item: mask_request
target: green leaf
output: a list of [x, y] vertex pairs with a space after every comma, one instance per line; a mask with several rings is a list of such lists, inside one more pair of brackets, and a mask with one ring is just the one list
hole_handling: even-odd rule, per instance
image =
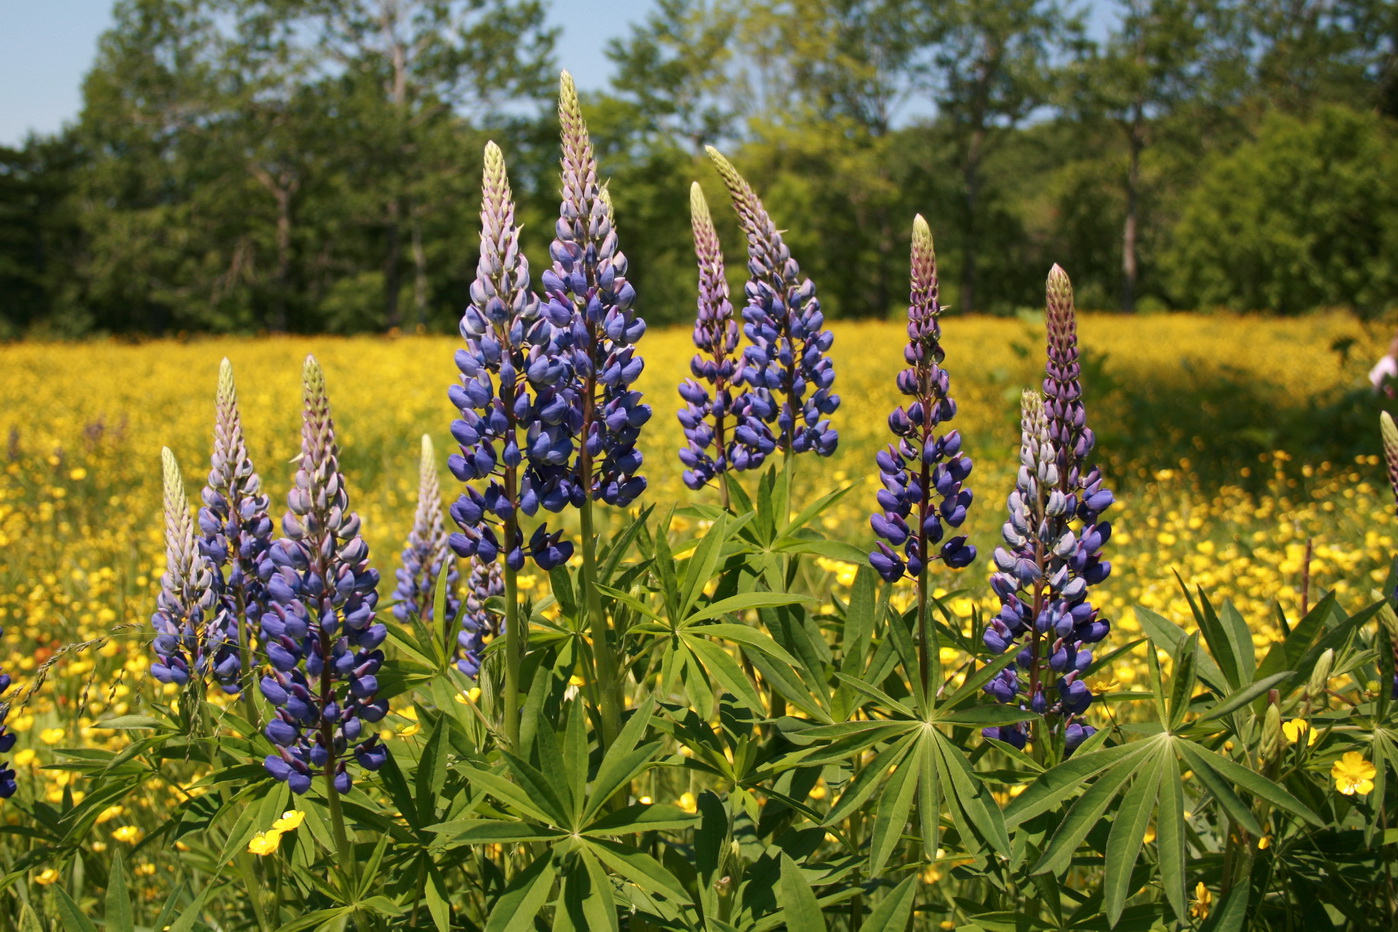
[[685, 618], [687, 624], [753, 609], [782, 606], [803, 603], [811, 604], [819, 601], [811, 597], [780, 592], [759, 591], [739, 594], [709, 604], [697, 612]]
[[427, 824], [433, 821], [436, 813], [438, 792], [445, 782], [449, 749], [447, 724], [445, 718], [439, 715], [432, 720], [431, 728], [414, 776], [414, 792], [418, 824]]
[[1105, 863], [1106, 875], [1103, 890], [1105, 909], [1110, 925], [1115, 926], [1120, 919], [1126, 900], [1132, 892], [1130, 882], [1157, 799], [1162, 770], [1174, 762], [1157, 760], [1156, 765], [1142, 767], [1123, 796], [1121, 805], [1116, 812], [1108, 838]]
[[683, 582], [681, 586], [678, 615], [682, 617], [688, 614], [702, 595], [704, 587], [713, 576], [724, 545], [729, 539], [727, 514], [718, 517], [713, 524], [704, 534], [687, 562]]
[[645, 804], [637, 803], [608, 814], [585, 828], [582, 833], [588, 836], [629, 834], [638, 832], [682, 830], [692, 826], [698, 817], [675, 806], [664, 804]]
[[882, 898], [861, 926], [861, 932], [888, 932], [892, 930], [905, 929], [908, 925], [916, 899], [916, 876], [909, 876], [890, 892]]
[[119, 851], [114, 854], [108, 877], [107, 887], [105, 928], [111, 932], [134, 932], [134, 922], [132, 914], [123, 855]]
[[919, 775], [922, 765], [922, 757], [915, 749], [900, 760], [895, 771], [887, 780], [879, 797], [873, 826], [869, 840], [869, 875], [879, 876], [888, 858], [902, 838], [919, 782]]
[[637, 746], [650, 726], [655, 702], [653, 694], [648, 696], [631, 715], [610, 747], [606, 749], [593, 782], [593, 792], [582, 815], [582, 822], [590, 821], [616, 792], [643, 771], [645, 765], [657, 749], [654, 744], [638, 750]]
[[1067, 868], [1079, 845], [1102, 818], [1112, 802], [1121, 791], [1125, 783], [1142, 767], [1148, 767], [1155, 763], [1160, 754], [1124, 759], [1100, 775], [1074, 804], [1060, 825], [1031, 873], [1051, 872], [1057, 875]]
[[1234, 885], [1201, 927], [1200, 932], [1241, 932], [1245, 929], [1251, 890], [1251, 883], [1245, 880]]
[[681, 882], [648, 854], [636, 848], [614, 841], [592, 838], [583, 843], [596, 858], [615, 872], [649, 893], [668, 897], [680, 903], [688, 904], [690, 900]]
[[587, 879], [581, 901], [581, 913], [584, 918], [584, 928], [591, 932], [603, 929], [620, 932], [611, 882], [595, 855], [595, 849], [589, 844], [582, 851], [581, 859], [585, 867], [586, 874], [575, 870], [568, 876], [565, 888], [565, 901], [571, 900], [566, 894], [576, 880]]
[[786, 929], [804, 932], [823, 932], [827, 929], [822, 911], [813, 890], [795, 861], [784, 851], [780, 857], [779, 899], [786, 922]]
[[[1316, 826], [1323, 826], [1324, 822], [1304, 804], [1274, 782], [1220, 754], [1211, 751], [1191, 741], [1182, 741], [1179, 746], [1197, 774], [1202, 766], [1217, 773], [1230, 782], [1307, 821]], [[1261, 835], [1260, 826], [1252, 831]]]
[[83, 915], [79, 906], [62, 886], [55, 886], [54, 891], [58, 899], [59, 911], [63, 918], [65, 932], [98, 932], [97, 926], [89, 919]]
[[[204, 909], [205, 903], [211, 891], [212, 887], [205, 887], [189, 906], [183, 909], [178, 917], [173, 922], [169, 924], [167, 932], [193, 932], [195, 925], [200, 919]], [[162, 924], [157, 923], [156, 928], [165, 928]]]
[[1059, 805], [1092, 777], [1126, 759], [1143, 753], [1149, 748], [1145, 742], [1122, 745], [1087, 754], [1079, 753], [1042, 774], [1026, 787], [1023, 792], [1012, 800], [1005, 810], [1005, 819], [1008, 825], [1015, 826]]
[[428, 831], [451, 836], [452, 841], [464, 844], [502, 843], [518, 843], [555, 840], [566, 835], [561, 831], [532, 825], [516, 820], [484, 819], [458, 819], [430, 826]]
[[734, 658], [719, 646], [701, 637], [685, 635], [682, 640], [702, 662], [704, 666], [717, 681], [756, 713], [760, 715], [764, 714], [763, 703], [755, 688]]
[[731, 623], [716, 623], [694, 628], [695, 633], [699, 633], [712, 638], [719, 638], [761, 651], [792, 666], [797, 666], [799, 661], [769, 636], [746, 625]]
[[535, 926], [535, 918], [549, 900], [555, 873], [552, 853], [546, 852], [532, 863], [514, 879], [492, 906], [486, 924], [486, 932], [531, 932]]
[[828, 814], [824, 823], [828, 826], [837, 824], [861, 806], [883, 784], [889, 769], [899, 765], [916, 739], [916, 735], [907, 735], [882, 751], [862, 769], [850, 784], [846, 786], [838, 801]]
[[549, 804], [549, 800], [539, 800], [537, 804], [534, 796], [500, 775], [464, 763], [456, 765], [475, 784], [498, 799], [514, 807], [528, 816], [542, 822], [557, 825], [563, 825], [567, 820], [562, 812], [548, 812], [540, 803]]
[[1167, 899], [1180, 922], [1188, 922], [1185, 886], [1185, 847], [1184, 792], [1181, 774], [1174, 760], [1167, 756], [1162, 762], [1157, 815], [1157, 839], [1158, 865]]
[[1274, 686], [1294, 676], [1291, 671], [1284, 671], [1263, 678], [1241, 689], [1229, 696], [1195, 721], [1200, 723], [1219, 718], [1245, 705]]
[[920, 737], [924, 741], [935, 741], [945, 795], [953, 803], [951, 815], [966, 839], [974, 835], [983, 839], [999, 854], [1008, 855], [1011, 846], [1002, 810], [991, 798], [983, 783], [976, 780], [962, 749], [952, 744], [948, 738], [939, 731], [930, 728]]

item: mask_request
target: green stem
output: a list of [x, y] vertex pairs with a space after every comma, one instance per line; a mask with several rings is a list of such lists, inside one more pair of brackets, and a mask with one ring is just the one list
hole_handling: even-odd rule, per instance
[[356, 865], [346, 829], [339, 793], [334, 784], [333, 762], [328, 762], [323, 772], [327, 802], [331, 818], [332, 830], [343, 874], [348, 881], [347, 896], [357, 896], [358, 882]]
[[597, 586], [597, 562], [592, 499], [585, 500], [580, 510], [582, 545], [582, 587], [591, 634], [594, 665], [594, 676], [598, 685], [599, 711], [602, 727], [602, 747], [609, 747], [620, 733], [620, 708], [623, 696], [616, 656], [610, 644], [608, 627]]
[[[505, 601], [505, 632], [504, 723], [507, 744], [512, 752], [519, 753], [520, 717], [519, 713], [520, 669], [522, 661], [523, 641], [518, 608], [518, 591], [517, 572], [509, 566], [507, 561], [504, 571]], [[514, 541], [513, 520], [507, 523], [507, 540]]]

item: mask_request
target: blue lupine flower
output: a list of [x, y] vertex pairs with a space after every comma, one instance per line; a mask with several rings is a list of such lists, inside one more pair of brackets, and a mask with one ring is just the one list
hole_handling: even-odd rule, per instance
[[[9, 701], [0, 702], [0, 755], [6, 755], [11, 751], [16, 741], [16, 735], [7, 729], [6, 720], [10, 707]], [[0, 760], [0, 798], [10, 798], [17, 790], [16, 774], [7, 761]], [[0, 670], [0, 700], [9, 689], [12, 683], [10, 675]], [[0, 638], [4, 633], [3, 628], [0, 628]]]
[[758, 454], [769, 442], [786, 453], [814, 452], [826, 457], [835, 451], [839, 435], [830, 425], [829, 417], [839, 407], [840, 397], [831, 392], [835, 372], [828, 354], [834, 335], [822, 328], [824, 321], [813, 282], [803, 275], [757, 195], [731, 164], [712, 146], [706, 149], [729, 192], [748, 241], [750, 279], [745, 288], [747, 304], [743, 311], [743, 331], [751, 343], [745, 348], [742, 380], [750, 387], [744, 401], [753, 416], [764, 421], [764, 431], [739, 438]]
[[216, 408], [214, 444], [210, 470], [199, 513], [200, 550], [215, 570], [215, 590], [234, 629], [219, 633], [217, 638], [224, 646], [213, 659], [213, 673], [226, 693], [238, 693], [243, 687], [242, 676], [243, 656], [253, 657], [252, 637], [266, 608], [266, 593], [258, 572], [271, 538], [272, 523], [268, 513], [268, 498], [262, 492], [260, 478], [249, 457], [242, 428], [231, 365], [226, 358], [221, 363]]
[[943, 540], [947, 528], [960, 528], [973, 496], [963, 485], [972, 470], [971, 459], [961, 451], [961, 437], [956, 429], [938, 437], [938, 427], [955, 416], [956, 406], [949, 394], [949, 375], [940, 365], [945, 355], [940, 343], [938, 288], [932, 235], [922, 215], [915, 217], [911, 256], [911, 290], [908, 327], [909, 342], [903, 354], [910, 367], [897, 374], [898, 389], [913, 400], [892, 412], [887, 423], [899, 440], [878, 453], [876, 458], [884, 488], [877, 494], [882, 511], [871, 516], [871, 526], [880, 540], [870, 556], [871, 565], [890, 583], [906, 574], [917, 579], [931, 560], [938, 559], [955, 569], [972, 563], [977, 551], [960, 535]]
[[615, 506], [626, 506], [645, 490], [646, 481], [639, 473], [643, 458], [636, 445], [641, 427], [651, 418], [651, 409], [631, 387], [644, 369], [634, 347], [647, 328], [632, 306], [636, 295], [626, 277], [628, 260], [619, 250], [610, 196], [598, 181], [596, 160], [571, 75], [562, 73], [559, 110], [563, 152], [562, 166], [563, 198], [551, 249], [552, 268], [544, 271], [542, 281], [548, 297], [546, 316], [560, 330], [559, 342], [570, 349], [572, 374], [577, 387], [572, 421], [582, 441], [575, 466], [582, 494]]
[[[776, 445], [762, 420], [751, 417], [751, 402], [735, 390], [743, 384], [740, 363], [735, 356], [739, 330], [729, 298], [720, 243], [701, 188], [696, 182], [691, 189], [692, 226], [699, 268], [698, 311], [692, 339], [699, 351], [690, 362], [691, 376], [680, 384], [679, 393], [687, 405], [678, 413], [688, 444], [678, 455], [684, 465], [683, 480], [688, 487], [697, 490], [730, 468], [745, 469], [757, 467]], [[740, 434], [747, 442], [737, 439]]]
[[363, 768], [376, 771], [386, 760], [388, 750], [379, 744], [377, 731], [364, 725], [379, 722], [388, 711], [388, 701], [375, 697], [387, 628], [374, 620], [379, 574], [368, 566], [368, 548], [360, 534], [360, 518], [350, 511], [322, 370], [314, 358], [308, 356], [303, 370], [304, 410], [301, 456], [282, 525], [285, 536], [270, 545], [261, 570], [271, 600], [262, 619], [262, 640], [273, 669], [259, 685], [276, 712], [264, 729], [277, 751], [265, 759], [265, 766], [275, 779], [287, 781], [293, 793], [305, 793], [315, 775], [330, 774], [335, 791], [346, 793], [353, 783], [345, 765], [350, 748]]
[[[1387, 410], [1380, 413], [1382, 443], [1385, 459], [1385, 463], [1390, 485], [1393, 490], [1396, 502], [1398, 502], [1398, 427]], [[1398, 638], [1394, 638], [1393, 649], [1395, 660], [1395, 670], [1392, 689], [1392, 697], [1398, 700]], [[1389, 594], [1390, 601], [1398, 602], [1398, 592]]]
[[462, 415], [451, 427], [461, 451], [448, 457], [448, 468], [460, 482], [486, 481], [484, 492], [469, 486], [449, 510], [460, 531], [451, 535], [449, 544], [458, 555], [493, 563], [502, 552], [511, 568], [521, 569], [528, 554], [546, 571], [567, 561], [573, 545], [541, 525], [528, 543], [518, 525], [518, 515], [534, 516], [540, 508], [554, 513], [583, 499], [570, 468], [580, 425], [570, 356], [560, 349], [558, 337], [568, 335], [567, 322], [556, 326], [540, 312], [540, 299], [529, 290], [529, 264], [519, 247], [514, 207], [501, 150], [492, 142], [486, 145], [483, 178], [481, 251], [471, 297], [459, 326], [466, 346], [455, 354], [462, 381], [449, 389], [449, 396]]
[[[1107, 635], [1111, 625], [1088, 601], [1089, 587], [1107, 579], [1111, 565], [1101, 559], [1101, 548], [1110, 537], [1111, 525], [1099, 517], [1112, 502], [1112, 494], [1103, 487], [1099, 470], [1086, 464], [1094, 443], [1081, 400], [1072, 289], [1064, 271], [1055, 265], [1049, 276], [1047, 292], [1048, 370], [1044, 396], [1025, 392], [1021, 464], [1016, 486], [1009, 499], [1010, 517], [1003, 530], [1004, 546], [996, 550], [992, 587], [1001, 600], [1001, 611], [990, 621], [983, 638], [994, 654], [1020, 645], [1016, 661], [984, 689], [1001, 702], [1019, 701], [1034, 712], [1063, 717], [1065, 744], [1070, 751], [1095, 731], [1077, 720], [1094, 698], [1082, 678], [1094, 658], [1089, 647]], [[1023, 724], [986, 729], [985, 733], [1023, 747], [1028, 734]]]
[[[200, 553], [179, 468], [172, 452], [164, 447], [162, 454], [167, 568], [161, 579], [161, 588], [152, 622], [156, 635], [152, 644], [157, 660], [151, 664], [151, 674], [162, 683], [188, 684], [192, 676], [201, 678], [220, 662], [225, 663], [230, 650], [237, 654], [236, 625], [215, 589], [214, 565]], [[236, 683], [237, 669], [234, 665], [231, 675]]]
[[449, 539], [444, 524], [440, 489], [433, 445], [430, 436], [424, 434], [421, 443], [420, 476], [418, 500], [413, 527], [402, 555], [402, 565], [396, 572], [398, 584], [393, 596], [397, 601], [392, 610], [395, 618], [402, 623], [413, 615], [426, 622], [432, 621], [433, 606], [438, 578], [445, 566], [447, 574], [445, 611], [450, 624], [456, 617], [459, 598], [457, 590], [459, 575], [456, 559], [449, 546]]
[[500, 564], [497, 560], [486, 564], [473, 557], [463, 609], [460, 615], [460, 631], [458, 635], [459, 658], [456, 665], [463, 674], [474, 679], [479, 671], [481, 654], [489, 640], [503, 633], [505, 621], [501, 615], [488, 609], [486, 604], [490, 598], [505, 595], [505, 587]]

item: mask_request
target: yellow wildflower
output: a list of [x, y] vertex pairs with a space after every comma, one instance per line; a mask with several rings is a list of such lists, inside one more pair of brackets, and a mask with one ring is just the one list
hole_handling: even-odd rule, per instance
[[273, 830], [284, 833], [294, 830], [301, 825], [305, 818], [305, 812], [298, 810], [289, 810], [284, 812], [282, 816], [273, 822]]
[[39, 884], [44, 885], [54, 884], [60, 877], [59, 872], [52, 868], [46, 868], [35, 877], [35, 881]]
[[1209, 915], [1213, 899], [1211, 893], [1202, 881], [1196, 885], [1194, 899], [1190, 906], [1190, 917], [1201, 920], [1206, 919]]
[[1306, 720], [1298, 718], [1282, 723], [1282, 731], [1288, 743], [1293, 744], [1299, 743], [1303, 735], [1307, 736], [1306, 741], [1307, 746], [1313, 746], [1318, 738], [1318, 732], [1310, 728], [1309, 724]]
[[678, 806], [688, 812], [693, 813], [697, 811], [697, 799], [693, 793], [685, 792], [680, 797], [678, 801]]
[[64, 728], [59, 727], [45, 728], [41, 731], [39, 737], [42, 742], [49, 745], [57, 744], [64, 739], [66, 733]]
[[277, 851], [282, 833], [275, 828], [264, 832], [258, 832], [250, 841], [248, 845], [248, 851], [254, 855], [265, 856]]
[[126, 825], [118, 828], [112, 832], [112, 837], [119, 842], [133, 843], [140, 839], [142, 832], [139, 827], [131, 825]]
[[114, 804], [107, 807], [100, 813], [95, 820], [96, 824], [101, 824], [121, 815], [126, 811], [123, 806]]
[[1374, 789], [1373, 779], [1377, 772], [1374, 764], [1365, 759], [1360, 752], [1351, 751], [1346, 753], [1332, 766], [1331, 775], [1335, 782], [1337, 790], [1345, 795], [1366, 795]]

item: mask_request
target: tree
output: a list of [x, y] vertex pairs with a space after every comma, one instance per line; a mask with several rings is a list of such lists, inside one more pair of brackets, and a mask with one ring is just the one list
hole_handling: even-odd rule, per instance
[[1217, 126], [1222, 111], [1235, 101], [1241, 82], [1237, 73], [1242, 64], [1238, 31], [1228, 9], [1216, 0], [1120, 0], [1120, 21], [1101, 48], [1092, 50], [1071, 68], [1077, 79], [1070, 86], [1076, 98], [1069, 104], [1090, 122], [1103, 117], [1119, 130], [1127, 148], [1126, 169], [1122, 177], [1124, 213], [1121, 241], [1120, 308], [1126, 312], [1134, 312], [1138, 293], [1142, 181], [1142, 157], [1153, 136], [1182, 123], [1174, 118], [1190, 113], [1192, 134], [1197, 140], [1201, 121]]
[[1391, 124], [1384, 118], [1331, 105], [1320, 109], [1308, 120], [1276, 113], [1267, 118], [1256, 140], [1212, 161], [1187, 201], [1166, 260], [1180, 300], [1196, 305], [1295, 313], [1321, 306], [1346, 304], [1365, 312], [1390, 306], [1398, 292], [1398, 192], [1392, 181], [1398, 171], [1398, 144]]
[[1054, 0], [1004, 0], [992, 4], [976, 0], [928, 1], [921, 28], [934, 49], [931, 65], [926, 72], [926, 86], [937, 103], [939, 121], [945, 125], [963, 183], [960, 307], [967, 311], [976, 309], [981, 231], [977, 219], [982, 200], [983, 166], [988, 152], [1006, 132], [1020, 124], [1050, 100], [1055, 68], [1080, 39], [1082, 23]]

